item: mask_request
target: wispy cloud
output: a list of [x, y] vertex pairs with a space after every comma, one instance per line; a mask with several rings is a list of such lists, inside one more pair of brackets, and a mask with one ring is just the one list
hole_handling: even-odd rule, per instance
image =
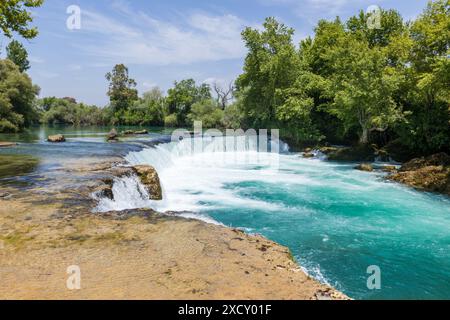
[[30, 56], [28, 60], [32, 63], [35, 64], [40, 64], [45, 63], [45, 60], [42, 58], [35, 56]]
[[245, 48], [241, 40], [241, 31], [248, 23], [234, 15], [229, 14], [215, 15], [200, 13], [190, 14], [176, 22], [163, 21], [152, 17], [141, 11], [133, 11], [125, 1], [115, 1], [113, 6], [115, 13], [126, 16], [126, 19], [119, 19], [96, 12], [83, 10], [81, 33], [87, 35], [74, 45], [105, 62], [121, 62], [129, 64], [136, 64], [156, 66], [162, 66], [170, 64], [187, 64], [241, 58], [245, 55]]
[[[293, 13], [300, 17], [308, 19], [313, 16], [316, 21], [318, 17], [326, 18], [331, 18], [343, 14], [347, 8], [351, 6], [354, 14], [355, 0], [259, 0], [261, 4], [272, 6], [286, 6], [290, 7]], [[359, 0], [357, 5], [362, 9], [366, 9], [369, 5], [378, 4], [385, 0], [378, 0], [374, 2], [374, 0]]]

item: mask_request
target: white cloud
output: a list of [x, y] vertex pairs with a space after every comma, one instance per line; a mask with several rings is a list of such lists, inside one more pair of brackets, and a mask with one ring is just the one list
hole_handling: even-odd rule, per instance
[[29, 59], [30, 62], [34, 64], [41, 64], [45, 62], [45, 60], [39, 57], [34, 56], [30, 56]]
[[120, 63], [160, 66], [172, 64], [187, 64], [238, 58], [242, 58], [246, 51], [241, 38], [241, 31], [248, 24], [236, 16], [227, 14], [223, 15], [213, 15], [198, 13], [188, 15], [175, 23], [155, 19], [142, 12], [133, 11], [122, 1], [116, 1], [114, 7], [119, 14], [126, 17], [120, 20], [92, 11], [83, 11], [81, 32], [87, 35], [75, 45], [90, 54], [110, 63]]
[[78, 71], [82, 70], [82, 66], [78, 64], [70, 64], [68, 67], [69, 70], [72, 71]]
[[[261, 3], [267, 5], [281, 5], [290, 7], [294, 13], [298, 16], [309, 19], [317, 19], [317, 15], [320, 18], [329, 18], [334, 17], [343, 13], [348, 5], [352, 5], [353, 13], [357, 13], [354, 11], [355, 1], [353, 0], [260, 0]], [[359, 0], [357, 5], [362, 9], [366, 9], [369, 5], [374, 4], [374, 0]], [[378, 3], [385, 0], [378, 0]]]

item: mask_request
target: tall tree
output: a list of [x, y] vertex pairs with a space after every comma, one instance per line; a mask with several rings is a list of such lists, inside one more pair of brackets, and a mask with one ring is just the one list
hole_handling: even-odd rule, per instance
[[43, 4], [43, 0], [2, 0], [0, 3], [0, 28], [5, 36], [9, 38], [13, 37], [13, 32], [16, 32], [26, 39], [31, 39], [37, 36], [38, 30], [34, 27], [30, 27], [29, 25], [33, 20], [32, 14], [27, 10], [30, 8], [39, 7]]
[[138, 99], [138, 91], [135, 89], [137, 84], [135, 80], [129, 77], [129, 71], [127, 67], [123, 64], [118, 64], [113, 68], [112, 72], [106, 73], [106, 79], [110, 82], [109, 85], [108, 95], [110, 98], [111, 107], [118, 118], [117, 120], [121, 121], [123, 117], [124, 112]]
[[33, 103], [36, 96], [39, 92], [39, 88], [33, 85], [31, 79], [24, 73], [22, 73], [14, 63], [7, 59], [5, 60], [0, 60], [0, 132], [15, 132], [20, 130], [24, 127], [29, 125], [37, 121], [37, 114], [34, 108]]
[[27, 71], [30, 68], [30, 64], [28, 60], [28, 54], [26, 50], [23, 45], [19, 42], [15, 40], [14, 40], [9, 43], [9, 44], [6, 49], [7, 51], [7, 58], [13, 62], [18, 66], [20, 71], [23, 72]]
[[257, 29], [247, 28], [242, 32], [242, 37], [249, 51], [245, 60], [244, 69], [244, 73], [239, 76], [236, 82], [237, 89], [242, 97], [242, 103], [243, 111], [249, 126], [263, 127], [268, 128], [276, 125], [277, 121], [276, 114], [277, 106], [281, 104], [277, 99], [276, 91], [288, 88], [295, 80], [297, 73], [297, 56], [295, 48], [292, 41], [294, 30], [277, 21], [275, 18], [267, 18], [263, 25], [265, 29], [261, 31]]
[[439, 151], [450, 151], [450, 112], [449, 108], [450, 102], [450, 24], [450, 0], [440, 0], [429, 3], [422, 15], [412, 23], [411, 30], [412, 47], [410, 61], [410, 67], [407, 74], [410, 85], [404, 89], [406, 93], [403, 97], [408, 109], [409, 115], [401, 133], [402, 140], [415, 150], [421, 153], [431, 153]]
[[335, 72], [329, 79], [329, 93], [333, 100], [329, 107], [329, 111], [343, 121], [348, 129], [355, 126], [359, 127], [360, 143], [365, 144], [369, 142], [369, 134], [374, 131], [384, 132], [403, 116], [400, 105], [395, 101], [394, 96], [400, 85], [402, 79], [401, 75], [388, 65], [386, 56], [380, 48], [370, 48], [365, 41], [361, 41], [349, 35], [343, 43], [328, 53], [334, 62], [333, 68]]

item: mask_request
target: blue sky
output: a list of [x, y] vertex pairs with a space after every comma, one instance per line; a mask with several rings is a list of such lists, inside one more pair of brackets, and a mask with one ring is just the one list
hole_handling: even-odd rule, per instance
[[[346, 18], [371, 5], [397, 9], [407, 19], [412, 19], [421, 13], [426, 6], [427, 0], [224, 0], [187, 0], [46, 0], [42, 7], [34, 10], [35, 24], [40, 29], [40, 36], [30, 41], [23, 41], [29, 52], [32, 67], [29, 72], [34, 82], [41, 87], [41, 96], [72, 96], [83, 102], [102, 106], [107, 104], [107, 83], [104, 76], [117, 63], [124, 63], [129, 67], [131, 76], [137, 80], [140, 94], [154, 86], [167, 90], [174, 81], [192, 77], [199, 82], [213, 82], [226, 83], [233, 80], [241, 71], [246, 52], [239, 35], [244, 26], [259, 27], [267, 16], [274, 16], [296, 30], [295, 42], [311, 34], [318, 19], [331, 19], [337, 15]], [[71, 4], [81, 7], [81, 30], [70, 30], [65, 26], [69, 15], [65, 12]], [[3, 56], [7, 40], [0, 38]]]

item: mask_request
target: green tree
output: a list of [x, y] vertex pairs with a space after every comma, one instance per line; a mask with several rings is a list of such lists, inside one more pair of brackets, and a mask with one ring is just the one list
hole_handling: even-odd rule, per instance
[[13, 32], [16, 32], [26, 39], [31, 39], [37, 36], [38, 32], [36, 28], [29, 27], [29, 23], [33, 21], [33, 18], [31, 14], [28, 10], [30, 8], [39, 7], [43, 4], [43, 0], [2, 0], [0, 3], [0, 27], [6, 37], [10, 38], [13, 36]]
[[27, 71], [30, 67], [30, 65], [28, 59], [28, 54], [26, 50], [23, 45], [19, 42], [15, 40], [14, 40], [9, 43], [9, 44], [6, 49], [7, 53], [7, 58], [13, 62], [18, 66], [20, 71], [23, 72]]
[[249, 52], [245, 60], [244, 68], [244, 73], [237, 78], [236, 85], [242, 100], [242, 110], [248, 126], [263, 127], [268, 128], [276, 125], [278, 121], [277, 116], [277, 107], [284, 102], [278, 99], [277, 90], [281, 90], [289, 88], [296, 78], [298, 71], [297, 65], [298, 61], [295, 47], [292, 42], [292, 38], [294, 30], [287, 27], [273, 18], [267, 18], [264, 24], [264, 31], [250, 28], [246, 28], [242, 33], [242, 37]]
[[123, 64], [119, 64], [114, 67], [112, 72], [106, 74], [106, 79], [110, 82], [109, 87], [108, 93], [107, 93], [110, 98], [110, 103], [116, 117], [119, 122], [123, 121], [124, 114], [127, 109], [138, 99], [138, 92], [135, 88], [137, 84], [135, 80], [129, 77], [129, 72], [127, 67]]
[[449, 108], [450, 102], [450, 63], [449, 59], [450, 53], [450, 0], [440, 0], [429, 3], [422, 15], [411, 24], [411, 34], [412, 46], [410, 60], [410, 66], [407, 71], [408, 85], [404, 91], [403, 100], [409, 115], [406, 122], [399, 129], [401, 140], [411, 148], [421, 154], [426, 154], [441, 151], [450, 151], [450, 112]]
[[[193, 104], [201, 101], [211, 99], [211, 93], [209, 84], [203, 84], [198, 87], [194, 79], [187, 79], [179, 82], [175, 82], [174, 87], [168, 90], [167, 102], [169, 114], [175, 115], [177, 119], [177, 125], [181, 126], [186, 125], [188, 121], [187, 116], [190, 112]], [[173, 124], [173, 120], [169, 122]]]
[[38, 120], [38, 116], [33, 103], [37, 94], [39, 93], [39, 88], [33, 85], [31, 79], [24, 73], [20, 72], [19, 68], [14, 63], [9, 60], [0, 60], [0, 132], [16, 132], [20, 130], [24, 127], [30, 125]]
[[125, 123], [129, 125], [152, 125], [157, 126], [164, 125], [164, 121], [167, 111], [165, 100], [163, 93], [159, 88], [155, 87], [149, 91], [144, 93], [142, 98], [135, 102], [125, 113]]
[[193, 104], [190, 112], [188, 115], [188, 119], [191, 125], [196, 121], [201, 121], [203, 128], [217, 128], [223, 126], [223, 122], [224, 112], [217, 103], [217, 102], [211, 99], [207, 99], [209, 100], [204, 100]]
[[334, 74], [330, 77], [329, 88], [329, 94], [334, 98], [329, 107], [329, 111], [343, 121], [347, 129], [359, 125], [360, 143], [365, 144], [369, 143], [369, 134], [374, 131], [384, 132], [388, 129], [402, 117], [401, 106], [395, 101], [394, 96], [399, 88], [402, 79], [400, 74], [393, 68], [388, 65], [387, 58], [379, 48], [370, 48], [365, 41], [358, 40], [350, 35], [344, 42], [329, 53], [334, 63]]

